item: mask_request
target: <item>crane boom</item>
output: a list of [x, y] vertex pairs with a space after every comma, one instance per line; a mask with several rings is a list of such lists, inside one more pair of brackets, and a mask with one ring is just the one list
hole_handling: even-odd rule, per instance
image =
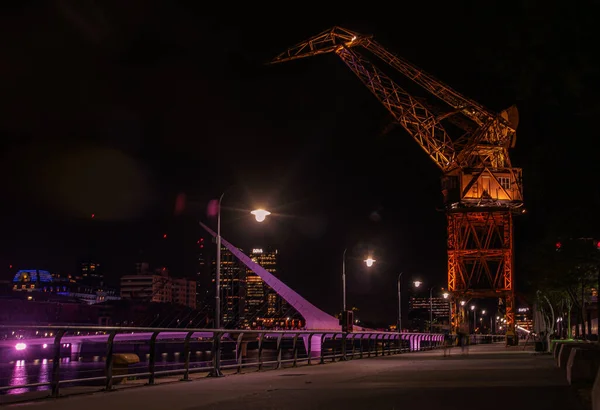
[[360, 55], [347, 46], [356, 41], [363, 41], [363, 37], [359, 38], [349, 31], [337, 28], [337, 30], [330, 30], [292, 48], [276, 58], [273, 62], [279, 62], [326, 53], [335, 52], [350, 69], [379, 100], [395, 119], [417, 142], [436, 164], [444, 171], [448, 171], [456, 166], [456, 155], [451, 138], [441, 124], [436, 116], [430, 111], [418, 100], [409, 94], [382, 71]]
[[[479, 103], [463, 95], [446, 84], [438, 80], [432, 75], [419, 68], [406, 60], [401, 58], [390, 52], [374, 40], [372, 35], [365, 35], [343, 28], [336, 26], [312, 37], [288, 49], [273, 59], [271, 63], [278, 63], [300, 58], [308, 57], [335, 51], [341, 46], [349, 47], [356, 47], [361, 46], [369, 51], [414, 82], [453, 108], [456, 112], [460, 112], [481, 126], [497, 115]], [[504, 125], [509, 126], [508, 121]]]
[[368, 89], [375, 95], [394, 118], [417, 142], [432, 159], [443, 171], [447, 171], [455, 165], [455, 153], [450, 137], [438, 121], [435, 115], [417, 100], [400, 87], [389, 77], [369, 62], [350, 49], [342, 47], [335, 52], [359, 78]]

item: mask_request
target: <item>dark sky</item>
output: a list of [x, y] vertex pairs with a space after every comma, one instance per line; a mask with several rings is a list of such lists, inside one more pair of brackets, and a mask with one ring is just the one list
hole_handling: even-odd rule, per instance
[[[517, 284], [524, 278], [518, 267], [533, 245], [547, 236], [565, 232], [592, 235], [598, 232], [598, 137], [594, 121], [600, 106], [592, 94], [598, 83], [598, 67], [593, 64], [592, 3], [553, 9], [547, 2], [524, 1], [512, 9], [505, 3], [478, 3], [476, 9], [460, 2], [420, 2], [395, 9], [371, 4], [354, 12], [324, 12], [309, 5], [287, 11], [230, 5], [208, 11], [203, 2], [58, 0], [45, 2], [23, 1], [1, 13], [0, 76], [0, 182], [4, 188], [1, 217], [0, 278], [9, 277], [9, 267], [74, 271], [77, 260], [89, 254], [100, 260], [113, 278], [132, 271], [133, 262], [144, 257], [163, 258], [175, 274], [194, 275], [195, 241], [202, 234], [195, 220], [206, 220], [205, 203], [225, 191], [222, 235], [243, 248], [266, 243], [280, 247], [284, 281], [329, 312], [339, 308], [341, 257], [344, 247], [349, 247], [348, 298], [367, 317], [394, 317], [396, 275], [401, 271], [442, 287], [446, 279], [445, 220], [442, 212], [438, 169], [400, 127], [384, 134], [392, 118], [334, 54], [268, 67], [264, 63], [288, 47], [334, 25], [374, 34], [380, 43], [488, 107], [498, 111], [516, 103], [520, 110], [519, 138], [511, 160], [523, 168], [528, 215], [517, 221]], [[266, 225], [253, 224], [244, 211], [262, 205], [276, 214]], [[367, 272], [359, 263], [368, 249], [374, 252], [378, 268]], [[173, 215], [175, 197], [184, 192], [188, 200], [185, 215]]]

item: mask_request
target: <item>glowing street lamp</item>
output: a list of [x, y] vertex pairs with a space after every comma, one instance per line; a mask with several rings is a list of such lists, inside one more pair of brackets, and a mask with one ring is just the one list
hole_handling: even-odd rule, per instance
[[448, 299], [450, 295], [448, 292], [444, 292], [442, 295], [444, 299]]
[[363, 261], [365, 262], [365, 263], [367, 267], [372, 267], [374, 263], [375, 262], [377, 261], [370, 257], [369, 257]]
[[413, 282], [414, 286], [417, 288], [421, 286], [423, 282], [422, 282], [418, 280], [417, 280]]
[[268, 211], [263, 209], [257, 209], [250, 212], [254, 215], [257, 222], [263, 222], [266, 218], [267, 216], [271, 214], [272, 213]]

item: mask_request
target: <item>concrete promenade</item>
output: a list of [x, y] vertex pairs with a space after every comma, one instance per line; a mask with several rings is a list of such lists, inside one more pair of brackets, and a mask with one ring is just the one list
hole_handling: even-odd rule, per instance
[[480, 345], [471, 347], [468, 355], [461, 355], [460, 348], [453, 348], [450, 357], [444, 357], [441, 350], [359, 360], [332, 364], [304, 366], [227, 376], [222, 378], [204, 378], [188, 382], [163, 383], [153, 386], [128, 388], [106, 393], [86, 394], [6, 406], [27, 410], [96, 410], [131, 409], [155, 410], [252, 409], [421, 409], [549, 410], [554, 409], [582, 410], [586, 408], [581, 405], [577, 394], [567, 383], [562, 371], [556, 368], [550, 355], [535, 354], [529, 349], [524, 352], [522, 347], [507, 348], [502, 345]]

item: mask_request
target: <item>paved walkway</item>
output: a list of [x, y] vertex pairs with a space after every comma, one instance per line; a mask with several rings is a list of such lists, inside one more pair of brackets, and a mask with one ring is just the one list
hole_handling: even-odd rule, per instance
[[460, 355], [460, 349], [454, 348], [451, 357], [443, 357], [441, 351], [425, 352], [350, 361], [345, 363], [305, 366], [295, 368], [234, 375], [216, 379], [210, 378], [189, 382], [164, 383], [154, 386], [124, 389], [108, 393], [87, 394], [17, 405], [24, 410], [106, 410], [126, 408], [147, 410], [262, 409], [425, 409], [545, 410], [555, 409], [584, 410], [574, 390], [567, 385], [563, 372], [556, 368], [550, 356], [534, 354], [519, 347], [507, 348], [496, 345], [473, 346], [469, 355]]

